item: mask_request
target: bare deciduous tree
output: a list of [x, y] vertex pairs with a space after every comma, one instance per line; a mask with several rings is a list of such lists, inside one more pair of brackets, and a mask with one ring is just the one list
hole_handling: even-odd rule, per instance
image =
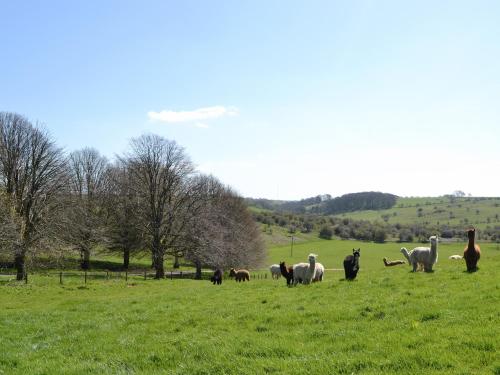
[[127, 165], [121, 162], [117, 162], [110, 170], [110, 182], [109, 189], [106, 195], [106, 208], [109, 212], [108, 229], [108, 243], [107, 247], [113, 252], [120, 252], [123, 256], [123, 269], [129, 269], [130, 256], [134, 252], [140, 252], [143, 238], [140, 226], [140, 221], [137, 215], [141, 206], [141, 200], [131, 185], [131, 177]]
[[207, 267], [224, 269], [230, 267], [260, 267], [265, 259], [265, 248], [258, 229], [252, 217], [242, 199], [229, 188], [225, 186], [212, 176], [201, 176], [199, 182], [202, 187], [203, 204], [194, 215], [185, 233], [185, 257], [194, 263], [196, 268], [196, 277], [201, 279], [201, 267]]
[[81, 253], [81, 269], [89, 269], [90, 265], [90, 258], [91, 250], [98, 244], [105, 241], [105, 230], [104, 225], [105, 213], [102, 207], [109, 178], [108, 169], [109, 165], [107, 159], [99, 154], [97, 150], [90, 148], [84, 148], [84, 149], [72, 152], [69, 157], [70, 181], [70, 204], [67, 211], [67, 229], [66, 233], [68, 242]]
[[142, 203], [139, 213], [144, 232], [147, 236], [147, 243], [152, 252], [153, 264], [156, 278], [164, 278], [164, 257], [167, 250], [176, 248], [175, 244], [179, 240], [184, 225], [182, 213], [190, 203], [191, 191], [190, 178], [195, 169], [183, 148], [176, 143], [156, 135], [144, 135], [131, 141], [131, 151], [125, 158], [134, 181], [132, 186]]
[[0, 116], [0, 182], [5, 191], [10, 206], [15, 213], [17, 224], [16, 240], [13, 245], [13, 249], [18, 281], [24, 277], [26, 257], [57, 226], [53, 221], [60, 206], [60, 202], [57, 198], [65, 189], [67, 182], [67, 176], [62, 152], [55, 144], [46, 132], [38, 126], [34, 127], [28, 120], [18, 114], [2, 112]]

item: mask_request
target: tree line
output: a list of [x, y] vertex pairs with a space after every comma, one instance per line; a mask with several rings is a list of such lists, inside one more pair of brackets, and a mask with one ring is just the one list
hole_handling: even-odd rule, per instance
[[352, 193], [333, 198], [328, 194], [308, 198], [295, 201], [283, 201], [263, 199], [246, 198], [248, 204], [261, 209], [299, 214], [312, 213], [326, 215], [332, 215], [349, 212], [364, 210], [379, 210], [392, 208], [396, 204], [397, 196], [389, 193], [373, 192], [361, 192], [359, 193]]
[[131, 140], [127, 151], [111, 162], [94, 148], [87, 147], [67, 154], [60, 148], [41, 124], [32, 122], [17, 113], [0, 112], [0, 255], [13, 259], [18, 281], [25, 275], [27, 259], [41, 253], [57, 258], [79, 253], [81, 269], [89, 269], [92, 252], [97, 247], [122, 256], [124, 269], [128, 268], [131, 254], [150, 254], [156, 278], [163, 278], [165, 274], [164, 265], [165, 255], [172, 255], [177, 262], [181, 257], [193, 262], [200, 277], [202, 267], [227, 268], [232, 266], [253, 267], [261, 265], [265, 258], [265, 249], [258, 229], [242, 198], [216, 178], [198, 172], [183, 148], [174, 141], [152, 134], [146, 134]]

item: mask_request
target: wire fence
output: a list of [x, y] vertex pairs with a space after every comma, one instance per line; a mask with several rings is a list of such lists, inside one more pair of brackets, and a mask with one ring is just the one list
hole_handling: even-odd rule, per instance
[[[33, 276], [37, 276], [53, 278], [58, 281], [61, 285], [68, 281], [79, 281], [85, 285], [92, 280], [122, 280], [126, 282], [130, 280], [148, 280], [155, 279], [155, 272], [146, 270], [141, 272], [137, 271], [69, 271], [33, 272], [24, 274], [23, 280], [24, 284], [33, 283]], [[196, 271], [184, 270], [186, 271], [169, 271], [165, 272], [165, 279], [188, 279], [209, 280], [213, 275], [213, 271], [202, 271], [200, 277], [196, 278], [197, 274]], [[0, 283], [10, 282], [16, 280], [17, 274], [14, 272], [0, 271]], [[251, 272], [251, 279], [259, 280], [272, 279], [271, 275], [266, 272]], [[226, 274], [224, 279], [229, 280], [233, 280]]]

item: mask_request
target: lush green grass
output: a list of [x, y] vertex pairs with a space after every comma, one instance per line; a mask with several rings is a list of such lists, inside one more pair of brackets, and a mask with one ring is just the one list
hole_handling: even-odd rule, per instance
[[[398, 198], [395, 206], [391, 209], [375, 211], [359, 211], [337, 215], [340, 217], [349, 217], [357, 220], [382, 221], [386, 218], [388, 223], [396, 223], [405, 224], [422, 223], [434, 225], [442, 225], [444, 224], [452, 226], [463, 225], [473, 225], [478, 228], [483, 229], [487, 226], [500, 226], [500, 218], [495, 216], [500, 216], [500, 198], [456, 198], [454, 202], [450, 202], [450, 198], [440, 197], [429, 197], [427, 198]], [[419, 209], [421, 209], [421, 216], [419, 216]]]
[[400, 258], [399, 244], [376, 244], [347, 241], [318, 241], [294, 246], [292, 258], [289, 246], [272, 248], [269, 262], [305, 260], [310, 251], [318, 253], [320, 261], [328, 268], [341, 268], [342, 260], [354, 247], [361, 247], [361, 269], [355, 282], [343, 282], [343, 272], [328, 271], [322, 283], [287, 288], [284, 281], [257, 280], [241, 284], [227, 279], [220, 287], [205, 281], [181, 280], [144, 281], [139, 278], [132, 280], [93, 280], [85, 287], [80, 278], [68, 279], [60, 287], [57, 278], [34, 276], [27, 285], [12, 282], [0, 284], [0, 374], [259, 374], [270, 373], [303, 374], [368, 373], [499, 374], [500, 302], [500, 253], [495, 244], [483, 245], [479, 272], [467, 274], [463, 262], [447, 260], [449, 254], [460, 254], [464, 244], [440, 244], [440, 258], [434, 273], [411, 273], [408, 266], [384, 268], [381, 257]]

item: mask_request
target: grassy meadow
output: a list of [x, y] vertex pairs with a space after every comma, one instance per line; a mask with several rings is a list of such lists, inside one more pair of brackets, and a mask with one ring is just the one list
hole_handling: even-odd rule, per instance
[[402, 259], [397, 243], [379, 244], [334, 240], [294, 244], [292, 257], [290, 245], [270, 249], [270, 264], [284, 259], [288, 263], [306, 260], [309, 252], [314, 252], [327, 269], [341, 269], [343, 257], [351, 252], [353, 247], [361, 247], [361, 268], [356, 281], [343, 281], [343, 271], [328, 270], [322, 283], [287, 288], [284, 280], [260, 279], [241, 284], [226, 278], [221, 286], [213, 286], [209, 281], [128, 279], [92, 280], [86, 285], [78, 278], [67, 278], [61, 286], [56, 277], [33, 276], [28, 284], [4, 281], [0, 283], [0, 374], [313, 374], [500, 374], [499, 344], [500, 339], [500, 251], [495, 244], [483, 244], [478, 273], [466, 273], [464, 261], [450, 261], [448, 255], [462, 253], [464, 243], [440, 244], [438, 262], [433, 273], [411, 273], [408, 265], [385, 268], [381, 258]]

